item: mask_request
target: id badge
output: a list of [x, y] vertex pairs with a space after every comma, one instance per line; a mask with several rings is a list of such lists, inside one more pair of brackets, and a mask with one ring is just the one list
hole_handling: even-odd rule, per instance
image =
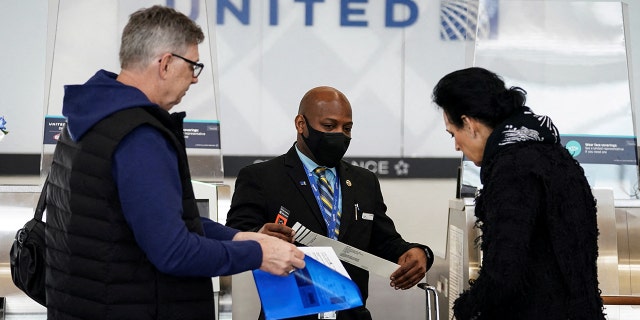
[[330, 311], [332, 312], [319, 313], [318, 315], [318, 319], [337, 319], [337, 312], [335, 311]]

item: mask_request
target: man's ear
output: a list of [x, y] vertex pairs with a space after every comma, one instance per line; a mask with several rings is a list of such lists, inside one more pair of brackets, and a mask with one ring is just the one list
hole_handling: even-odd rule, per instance
[[300, 134], [302, 134], [304, 131], [304, 127], [305, 129], [306, 122], [303, 116], [299, 114], [295, 117], [294, 121], [296, 129], [296, 131]]
[[167, 53], [168, 54], [165, 54], [159, 59], [158, 74], [162, 79], [166, 79], [168, 74], [168, 67], [170, 62], [172, 58], [171, 54]]

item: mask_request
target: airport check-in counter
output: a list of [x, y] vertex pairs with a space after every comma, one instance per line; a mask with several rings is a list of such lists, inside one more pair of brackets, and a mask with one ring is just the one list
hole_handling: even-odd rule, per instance
[[[616, 203], [615, 212], [615, 227], [617, 244], [618, 272], [618, 282], [619, 297], [609, 297], [604, 301], [612, 303], [617, 302], [624, 305], [626, 301], [638, 304], [640, 299], [640, 201], [635, 200], [621, 203]], [[638, 314], [636, 319], [640, 319], [640, 314]], [[640, 305], [636, 308], [640, 311]], [[605, 230], [601, 230], [601, 235]]]
[[[606, 310], [606, 317], [610, 320], [623, 320], [640, 319], [640, 204], [639, 200], [620, 201], [614, 200], [612, 191], [604, 189], [593, 189], [598, 205], [599, 250], [598, 265], [598, 277]], [[474, 202], [472, 198], [450, 200], [446, 258], [437, 257], [432, 269], [427, 273], [427, 282], [436, 288], [439, 294], [440, 315], [442, 319], [451, 319], [453, 303], [460, 293], [470, 287], [469, 282], [477, 278], [482, 259], [482, 253], [479, 247], [480, 230], [475, 227]]]
[[[40, 305], [25, 294], [13, 284], [11, 277], [9, 258], [10, 249], [14, 240], [16, 232], [29, 220], [33, 218], [34, 210], [40, 195], [41, 185], [0, 185], [0, 239], [0, 320], [35, 320], [46, 319], [46, 308]], [[226, 212], [230, 203], [230, 189], [228, 185], [205, 183], [196, 181], [192, 181], [193, 188], [201, 216], [208, 217], [216, 222], [219, 212]], [[212, 278], [216, 311], [220, 313], [229, 308], [224, 308], [224, 302], [220, 303], [221, 297], [221, 282], [219, 277]], [[216, 319], [221, 319], [220, 314]], [[46, 211], [43, 219], [46, 219]], [[223, 296], [222, 301], [226, 301]]]

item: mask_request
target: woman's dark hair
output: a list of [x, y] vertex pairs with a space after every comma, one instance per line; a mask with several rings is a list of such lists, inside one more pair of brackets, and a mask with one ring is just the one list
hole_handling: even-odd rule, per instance
[[464, 115], [477, 119], [492, 129], [514, 113], [523, 109], [526, 101], [526, 91], [519, 87], [511, 87], [507, 89], [503, 80], [496, 74], [488, 70], [477, 67], [473, 67], [452, 72], [441, 79], [433, 89], [432, 99], [446, 114], [450, 122], [458, 127], [463, 127], [462, 117]]

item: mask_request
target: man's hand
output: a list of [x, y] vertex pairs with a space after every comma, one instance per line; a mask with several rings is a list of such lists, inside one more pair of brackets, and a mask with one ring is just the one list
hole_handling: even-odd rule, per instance
[[296, 268], [300, 269], [305, 267], [304, 257], [304, 253], [292, 244], [270, 236], [263, 236], [263, 238], [257, 241], [261, 246], [263, 254], [262, 264], [259, 269], [276, 275], [285, 276], [292, 272]]
[[293, 243], [294, 232], [293, 229], [283, 224], [270, 223], [266, 223], [258, 232], [278, 238], [290, 243]]
[[427, 259], [425, 251], [421, 248], [412, 248], [407, 251], [399, 258], [398, 263], [401, 266], [390, 276], [390, 286], [394, 287], [396, 290], [400, 289], [405, 290], [410, 288], [417, 284], [425, 276], [427, 269]]

